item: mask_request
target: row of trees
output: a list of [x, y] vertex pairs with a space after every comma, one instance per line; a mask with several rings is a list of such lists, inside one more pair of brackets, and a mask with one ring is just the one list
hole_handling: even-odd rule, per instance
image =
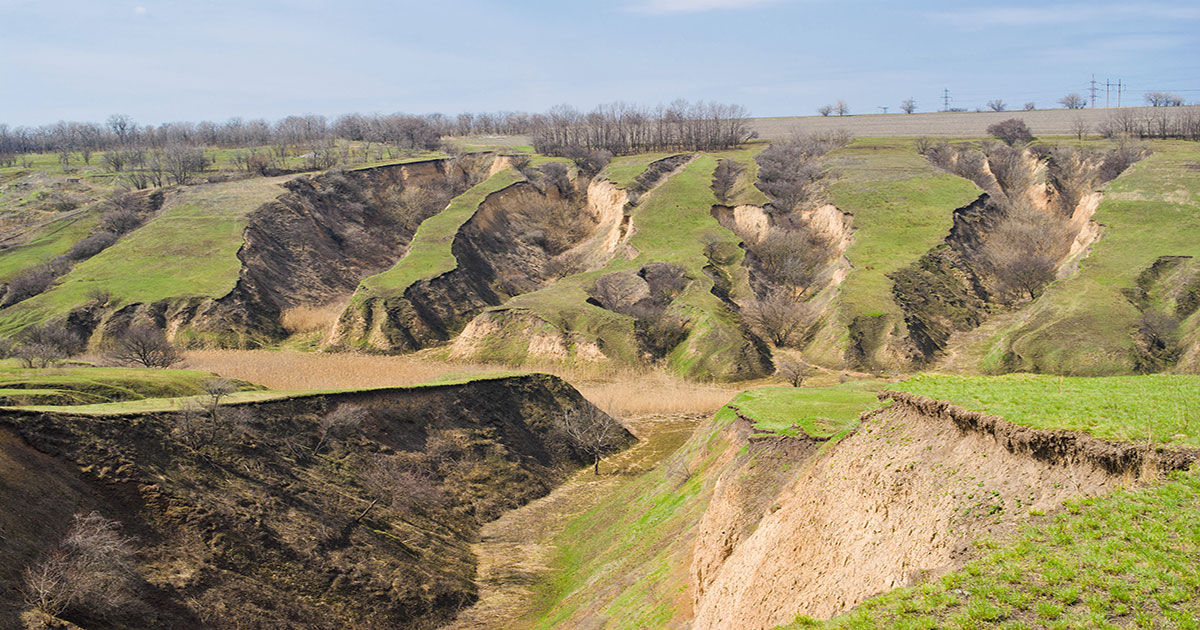
[[624, 103], [602, 105], [585, 114], [569, 106], [559, 106], [540, 116], [533, 117], [533, 145], [539, 152], [552, 155], [565, 155], [582, 149], [607, 151], [615, 155], [656, 150], [721, 150], [735, 147], [756, 136], [749, 128], [747, 109], [738, 105], [677, 100], [669, 105], [650, 108]]

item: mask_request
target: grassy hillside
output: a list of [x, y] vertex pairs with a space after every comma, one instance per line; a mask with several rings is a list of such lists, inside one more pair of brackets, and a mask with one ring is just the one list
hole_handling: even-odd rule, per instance
[[230, 292], [237, 280], [240, 263], [237, 257], [247, 214], [284, 192], [280, 185], [286, 177], [246, 180], [186, 188], [171, 196], [158, 216], [101, 253], [79, 264], [48, 291], [0, 312], [0, 334], [10, 334], [21, 327], [60, 315], [88, 301], [88, 292], [97, 289], [108, 290], [119, 303], [152, 302], [169, 298], [191, 296], [218, 297]]
[[840, 176], [830, 187], [830, 199], [840, 210], [853, 214], [854, 239], [845, 255], [854, 267], [843, 283], [840, 311], [841, 319], [847, 323], [859, 316], [875, 317], [885, 314], [898, 318], [903, 316], [892, 298], [892, 281], [886, 276], [912, 263], [944, 240], [952, 225], [953, 210], [975, 199], [980, 192], [972, 183], [934, 168], [915, 149], [910, 138], [859, 138], [851, 146], [832, 152], [828, 163]]
[[881, 387], [880, 383], [873, 381], [860, 381], [825, 387], [772, 387], [748, 390], [738, 395], [728, 406], [755, 423], [757, 429], [788, 435], [805, 435], [821, 438], [830, 438], [854, 424], [863, 412], [879, 405], [875, 394]]
[[1121, 441], [1149, 440], [1162, 443], [1200, 447], [1200, 375], [1155, 375], [1090, 378], [1027, 374], [1013, 374], [995, 377], [922, 374], [890, 387], [896, 390], [947, 401], [972, 410], [998, 415], [1015, 423], [1042, 429], [1065, 429], [1083, 432], [1097, 437]]
[[1200, 144], [1160, 140], [1151, 144], [1155, 154], [1136, 164], [1111, 184], [1093, 220], [1104, 226], [1102, 237], [1083, 261], [1078, 275], [1052, 284], [1015, 324], [993, 336], [981, 350], [983, 367], [989, 370], [1018, 370], [1080, 375], [1126, 374], [1136, 369], [1136, 343], [1133, 337], [1142, 315], [1126, 295], [1137, 286], [1138, 277], [1161, 256], [1200, 256], [1200, 171], [1193, 166], [1200, 161]]
[[22, 270], [48, 262], [57, 256], [64, 254], [78, 241], [86, 237], [98, 221], [91, 212], [81, 211], [69, 217], [56, 220], [36, 229], [30, 241], [0, 252], [0, 282], [6, 281]]
[[[18, 366], [15, 360], [0, 361], [0, 401], [5, 405], [61, 405], [66, 406], [106, 404], [196, 396], [202, 394], [206, 382], [217, 377], [212, 373], [194, 370], [167, 370], [136, 368], [96, 367], [66, 367], [43, 369], [26, 369]], [[236, 381], [240, 390], [247, 391], [262, 389], [242, 381]]]

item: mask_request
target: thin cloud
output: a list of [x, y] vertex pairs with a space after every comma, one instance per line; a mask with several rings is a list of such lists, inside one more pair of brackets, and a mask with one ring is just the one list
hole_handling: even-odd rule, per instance
[[640, 4], [630, 7], [630, 11], [638, 13], [653, 14], [665, 14], [698, 13], [716, 10], [737, 9], [743, 9], [777, 3], [781, 0], [644, 0]]
[[1070, 4], [1042, 7], [989, 7], [925, 13], [928, 18], [964, 29], [980, 29], [992, 27], [1027, 27], [1031, 26], [1071, 24], [1136, 19], [1167, 20], [1200, 20], [1200, 8], [1171, 6], [1159, 4], [1143, 4], [1132, 3], [1103, 5], [1085, 4]]

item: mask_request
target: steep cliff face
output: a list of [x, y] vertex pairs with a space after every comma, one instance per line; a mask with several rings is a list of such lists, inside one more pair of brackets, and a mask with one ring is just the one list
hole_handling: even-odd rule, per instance
[[221, 408], [215, 422], [167, 414], [80, 417], [61, 413], [4, 412], [0, 423], [0, 544], [6, 560], [0, 564], [0, 627], [20, 627], [22, 570], [45, 560], [63, 538], [74, 514], [94, 511], [118, 522], [137, 552], [123, 607], [100, 614], [85, 601], [67, 607], [60, 617], [86, 627], [223, 628], [435, 627], [475, 600], [474, 561], [469, 545], [482, 523], [547, 492], [587, 459], [559, 429], [555, 418], [591, 406], [565, 383], [545, 375], [441, 386], [340, 393]]
[[[784, 489], [773, 495], [767, 513], [739, 510], [737, 494], [715, 493], [704, 520], [725, 523], [697, 536], [693, 563], [695, 628], [770, 628], [802, 615], [823, 618], [843, 611], [872, 595], [957, 567], [971, 550], [970, 542], [986, 535], [1008, 532], [1031, 514], [1053, 510], [1066, 498], [1098, 494], [1137, 480], [1140, 475], [1184, 468], [1196, 460], [1196, 452], [1158, 451], [1139, 446], [1106, 442], [1066, 431], [1043, 431], [1017, 426], [999, 418], [955, 408], [951, 404], [887, 391], [894, 404], [872, 413], [855, 433], [808, 461], [794, 462], [800, 471]], [[754, 530], [730, 547], [728, 533], [755, 522]]]

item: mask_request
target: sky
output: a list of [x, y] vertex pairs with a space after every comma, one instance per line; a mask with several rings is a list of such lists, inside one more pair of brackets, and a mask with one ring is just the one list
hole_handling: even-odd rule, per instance
[[679, 98], [741, 104], [755, 116], [813, 115], [820, 106], [843, 98], [853, 114], [896, 112], [904, 99], [914, 98], [919, 111], [940, 111], [948, 89], [952, 107], [979, 108], [999, 98], [1015, 110], [1030, 101], [1047, 108], [1068, 92], [1087, 94], [1093, 73], [1099, 84], [1098, 104], [1103, 106], [1106, 79], [1128, 85], [1123, 104], [1140, 104], [1145, 91], [1174, 91], [1190, 102], [1200, 102], [1200, 4], [1194, 0], [1153, 2], [871, 2], [848, 0], [429, 0], [0, 0], [0, 122], [14, 126], [47, 124], [60, 120], [102, 121], [113, 113], [129, 114], [139, 123], [262, 118], [273, 120], [290, 114], [417, 113], [479, 111], [542, 111], [564, 102], [582, 109], [618, 101], [652, 106]]

